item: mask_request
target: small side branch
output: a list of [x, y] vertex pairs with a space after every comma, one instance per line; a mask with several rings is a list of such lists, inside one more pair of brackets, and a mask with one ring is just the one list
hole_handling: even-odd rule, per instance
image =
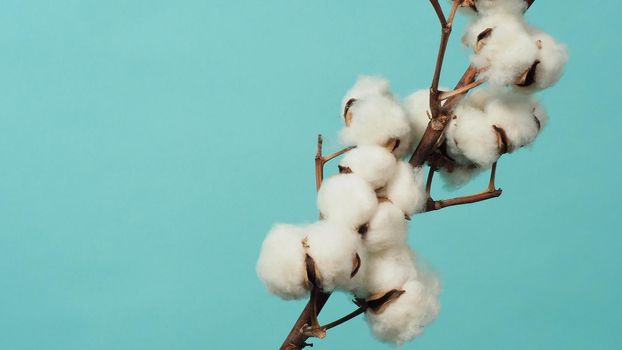
[[339, 151], [334, 153], [327, 156], [323, 156], [322, 152], [323, 144], [323, 139], [321, 133], [317, 139], [317, 149], [315, 159], [315, 170], [316, 186], [316, 190], [320, 189], [324, 176], [324, 165], [328, 162], [346, 153], [355, 148], [356, 147], [347, 147]]
[[458, 88], [454, 90], [440, 93], [439, 98], [440, 101], [446, 100], [457, 95], [459, 95], [467, 93], [472, 89], [479, 86], [485, 82], [484, 80], [478, 80], [464, 86]]
[[481, 193], [467, 196], [459, 197], [451, 199], [434, 201], [430, 201], [428, 204], [427, 211], [434, 211], [453, 206], [475, 203], [499, 197], [502, 193], [502, 189], [498, 189], [490, 191], [488, 190]]

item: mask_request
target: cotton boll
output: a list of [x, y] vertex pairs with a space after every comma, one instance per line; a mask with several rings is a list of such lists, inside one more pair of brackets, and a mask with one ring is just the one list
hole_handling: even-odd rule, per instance
[[375, 190], [385, 186], [388, 181], [394, 174], [397, 162], [395, 156], [384, 147], [372, 145], [360, 146], [347, 153], [341, 161], [339, 165], [340, 171], [353, 173], [359, 176], [369, 183]]
[[407, 245], [403, 245], [373, 253], [370, 252], [367, 256], [366, 284], [367, 290], [370, 295], [376, 295], [380, 293], [384, 293], [394, 289], [400, 289], [409, 280], [417, 278], [417, 273], [414, 261], [414, 254]]
[[493, 14], [497, 14], [502, 13], [507, 14], [520, 15], [526, 11], [527, 7], [526, 1], [522, 0], [476, 0], [475, 5], [478, 13], [485, 16]]
[[358, 100], [350, 106], [349, 113], [351, 113], [351, 120], [349, 124], [341, 130], [340, 135], [341, 140], [346, 144], [355, 146], [366, 145], [371, 145], [386, 146], [391, 139], [399, 140], [399, 144], [395, 150], [391, 149], [395, 155], [408, 148], [408, 137], [410, 134], [410, 128], [404, 111], [400, 104], [391, 98], [384, 96], [370, 96]]
[[470, 60], [475, 67], [482, 70], [479, 76], [487, 80], [490, 85], [498, 87], [512, 84], [531, 68], [538, 58], [539, 52], [538, 47], [529, 34], [525, 24], [521, 17], [503, 13], [481, 17], [469, 26], [463, 38], [463, 43], [475, 51]]
[[305, 252], [302, 242], [306, 233], [302, 227], [283, 224], [277, 224], [269, 232], [263, 243], [261, 251], [256, 267], [257, 273], [270, 292], [284, 299], [301, 299], [307, 295], [309, 284], [307, 283], [305, 259]]
[[415, 213], [420, 212], [424, 210], [427, 199], [425, 192], [425, 175], [421, 167], [414, 168], [407, 162], [399, 160], [396, 171], [393, 177], [388, 183], [384, 190], [380, 192], [380, 196], [386, 196], [386, 198], [402, 210], [404, 214], [410, 216]]
[[433, 284], [427, 285], [416, 279], [412, 279], [405, 283], [401, 289], [405, 292], [385, 307], [381, 313], [368, 312], [366, 317], [372, 329], [373, 333], [378, 339], [398, 345], [412, 340], [423, 332], [425, 326], [426, 326], [437, 317], [440, 307], [438, 296], [439, 291], [438, 284]]
[[332, 221], [339, 223], [349, 228], [356, 230], [361, 226], [369, 222], [377, 208], [378, 204], [377, 196], [372, 186], [361, 177], [355, 174], [341, 174], [326, 179], [322, 184], [318, 193], [318, 207], [323, 218]]
[[439, 169], [439, 172], [443, 181], [445, 188], [450, 190], [459, 188], [463, 186], [471, 180], [476, 177], [483, 172], [490, 168], [482, 168], [470, 166], [456, 166], [450, 171], [446, 169]]
[[403, 211], [391, 202], [387, 201], [379, 204], [378, 209], [369, 224], [369, 227], [364, 236], [364, 243], [369, 253], [376, 253], [381, 251], [406, 245], [407, 235], [407, 227]]
[[486, 114], [466, 101], [467, 102], [456, 108], [455, 116], [449, 123], [446, 130], [446, 150], [448, 155], [455, 160], [458, 165], [469, 165], [474, 164], [480, 167], [485, 167], [491, 165], [500, 157], [497, 136]]
[[544, 122], [547, 122], [542, 108], [538, 104], [531, 96], [518, 93], [498, 93], [495, 98], [491, 98], [486, 107], [486, 113], [489, 117], [490, 123], [496, 127], [498, 131], [502, 131], [506, 139], [508, 153], [533, 142], [543, 126], [535, 114], [537, 110], [540, 114]]
[[378, 76], [361, 76], [352, 88], [347, 92], [342, 101], [341, 108], [342, 117], [344, 113], [347, 103], [354, 99], [362, 99], [371, 96], [381, 96], [392, 97], [390, 90], [389, 82], [385, 78]]
[[409, 96], [404, 100], [404, 104], [411, 128], [411, 144], [416, 145], [421, 139], [428, 125], [430, 118], [429, 89], [423, 89], [415, 92]]
[[566, 46], [555, 41], [551, 36], [536, 28], [530, 26], [529, 33], [539, 50], [538, 52], [537, 63], [535, 66], [535, 73], [533, 77], [533, 82], [529, 85], [522, 88], [528, 91], [536, 91], [548, 88], [556, 83], [560, 78], [563, 72], [568, 59], [568, 52]]
[[346, 291], [355, 292], [362, 290], [366, 266], [365, 262], [366, 254], [360, 235], [356, 232], [341, 225], [323, 220], [307, 227], [307, 234], [304, 243], [307, 248], [307, 253], [313, 260], [320, 277], [322, 290], [328, 292], [338, 288]]

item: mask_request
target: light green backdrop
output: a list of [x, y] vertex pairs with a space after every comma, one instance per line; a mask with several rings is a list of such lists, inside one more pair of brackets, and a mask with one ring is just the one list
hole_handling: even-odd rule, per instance
[[[0, 350], [71, 349], [276, 349], [303, 305], [269, 296], [255, 275], [254, 266], [262, 239], [273, 221], [302, 222], [316, 218], [312, 156], [316, 132], [325, 133], [327, 150], [335, 150], [340, 97], [361, 73], [385, 74], [401, 96], [429, 84], [438, 43], [438, 23], [428, 1], [366, 1], [292, 0], [244, 1], [3, 0], [0, 11]], [[528, 19], [568, 44], [573, 55], [561, 84], [541, 95], [552, 121], [532, 150], [519, 152], [501, 161], [498, 180], [505, 193], [499, 200], [415, 217], [411, 224], [411, 244], [441, 272], [444, 285], [441, 317], [407, 349], [615, 349], [622, 342], [620, 194], [620, 50], [617, 1], [538, 1], [530, 10]], [[330, 332], [318, 349], [383, 349], [388, 347], [372, 339], [362, 318]], [[464, 18], [458, 19], [442, 81], [452, 86], [466, 65], [467, 52], [458, 45]], [[321, 318], [326, 321], [352, 309], [345, 295], [332, 298]], [[462, 192], [475, 191], [486, 184], [483, 178]]]

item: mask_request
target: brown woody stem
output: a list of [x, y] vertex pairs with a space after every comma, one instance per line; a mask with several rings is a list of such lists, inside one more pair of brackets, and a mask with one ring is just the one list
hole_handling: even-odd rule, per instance
[[459, 197], [451, 199], [434, 201], [430, 201], [428, 204], [427, 211], [433, 211], [442, 209], [447, 207], [459, 205], [469, 204], [483, 201], [499, 197], [502, 193], [502, 189], [497, 189], [495, 190], [488, 190], [481, 193], [467, 196]]
[[482, 80], [478, 80], [471, 83], [451, 91], [446, 92], [442, 92], [439, 96], [439, 100], [443, 101], [451, 97], [462, 94], [467, 93], [472, 89], [484, 83], [486, 81]]

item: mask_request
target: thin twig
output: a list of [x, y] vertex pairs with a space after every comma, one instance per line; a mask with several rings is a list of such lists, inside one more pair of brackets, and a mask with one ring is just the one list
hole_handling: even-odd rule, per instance
[[367, 310], [367, 306], [363, 305], [347, 315], [337, 320], [320, 327], [324, 330], [328, 330], [348, 321], [362, 314]]
[[326, 156], [322, 158], [324, 163], [326, 163], [341, 155], [346, 153], [355, 148], [354, 146], [350, 146], [352, 147], [347, 147], [341, 150], [330, 155]]
[[442, 101], [457, 95], [467, 93], [472, 89], [478, 86], [479, 86], [485, 82], [484, 80], [478, 80], [464, 86], [458, 88], [454, 90], [440, 93], [439, 97], [438, 98]]
[[469, 204], [483, 201], [499, 197], [502, 193], [502, 189], [497, 189], [490, 191], [488, 190], [477, 194], [449, 199], [445, 200], [431, 201], [428, 204], [427, 211], [433, 211], [442, 209], [447, 207], [459, 205]]

